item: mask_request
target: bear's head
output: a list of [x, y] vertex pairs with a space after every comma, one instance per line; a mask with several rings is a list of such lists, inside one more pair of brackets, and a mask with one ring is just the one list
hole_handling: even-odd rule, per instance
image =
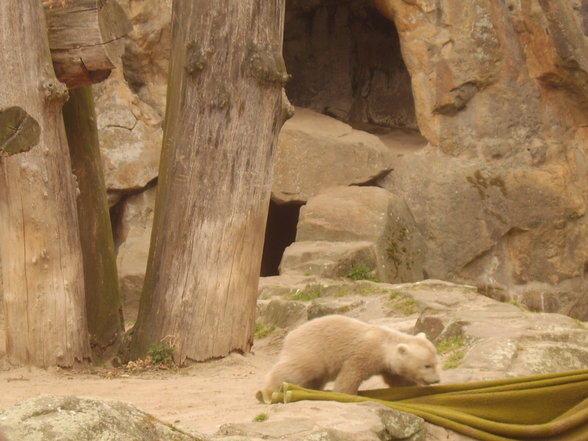
[[407, 379], [411, 380], [418, 385], [424, 385], [438, 383], [440, 379], [438, 371], [438, 361], [436, 348], [426, 337], [424, 333], [420, 333], [416, 336], [411, 336], [404, 342], [396, 344], [390, 357], [389, 362], [390, 371]]

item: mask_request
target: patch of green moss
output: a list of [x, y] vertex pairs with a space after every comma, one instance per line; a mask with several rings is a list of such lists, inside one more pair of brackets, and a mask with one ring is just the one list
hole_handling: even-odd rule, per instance
[[418, 312], [418, 304], [416, 300], [402, 293], [397, 291], [392, 291], [389, 296], [390, 301], [389, 305], [392, 310], [397, 311], [407, 316], [414, 314]]
[[266, 413], [260, 413], [254, 417], [252, 421], [255, 422], [261, 422], [266, 421], [269, 417], [270, 416]]
[[447, 370], [456, 368], [460, 365], [466, 353], [466, 344], [467, 342], [463, 335], [456, 335], [445, 338], [437, 343], [437, 352], [441, 355], [447, 354], [444, 360], [443, 369]]
[[465, 341], [464, 337], [460, 335], [461, 336], [455, 336], [443, 339], [437, 345], [437, 349], [438, 353], [442, 355], [456, 350], [461, 349], [465, 346]]
[[254, 335], [255, 339], [259, 339], [263, 338], [267, 336], [275, 330], [275, 325], [258, 322], [257, 322], [255, 326], [255, 331]]
[[352, 269], [347, 275], [347, 277], [355, 281], [361, 280], [365, 280], [377, 282], [381, 282], [381, 280], [375, 277], [374, 274], [375, 270], [371, 269], [365, 265], [359, 264]]
[[461, 363], [465, 355], [466, 351], [464, 350], [460, 350], [450, 354], [445, 360], [445, 361], [443, 365], [443, 369], [446, 370], [457, 368]]
[[315, 299], [321, 296], [322, 292], [322, 287], [319, 285], [308, 285], [303, 289], [289, 296], [287, 300], [302, 301], [310, 301]]
[[514, 300], [506, 302], [511, 305], [515, 306], [522, 311], [528, 312], [529, 311], [528, 308], [519, 302]]
[[373, 284], [369, 284], [365, 283], [367, 284], [362, 284], [357, 286], [354, 291], [356, 294], [363, 295], [380, 294], [384, 294], [388, 292], [388, 290], [382, 287], [371, 285]]
[[349, 288], [344, 286], [339, 286], [334, 289], [330, 294], [332, 296], [338, 298], [346, 296], [350, 294], [351, 292]]

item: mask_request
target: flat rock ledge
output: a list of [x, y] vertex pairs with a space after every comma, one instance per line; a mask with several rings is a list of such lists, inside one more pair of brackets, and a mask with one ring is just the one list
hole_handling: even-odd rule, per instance
[[162, 422], [131, 404], [115, 400], [96, 399], [73, 396], [63, 396], [44, 395], [23, 401], [7, 409], [0, 413], [0, 427], [10, 441], [174, 441], [205, 441], [204, 437], [192, 435], [172, 426]]
[[264, 421], [247, 423], [223, 425], [219, 431], [218, 441], [264, 439], [296, 440], [303, 441], [392, 441], [396, 440], [417, 441], [427, 440], [424, 420], [419, 417], [389, 408], [377, 403], [295, 402], [295, 403], [271, 405]]

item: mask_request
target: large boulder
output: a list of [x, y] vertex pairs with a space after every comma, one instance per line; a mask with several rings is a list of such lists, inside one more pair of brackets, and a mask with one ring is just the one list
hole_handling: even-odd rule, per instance
[[284, 252], [280, 266], [280, 274], [292, 273], [299, 274], [314, 274], [329, 278], [347, 275], [356, 268], [362, 266], [369, 269], [375, 269], [378, 265], [375, 243], [368, 241], [338, 242], [329, 241], [302, 241], [291, 244]]
[[278, 203], [303, 203], [324, 188], [340, 185], [363, 184], [382, 176], [389, 171], [389, 151], [378, 137], [360, 130], [354, 130], [349, 125], [328, 116], [303, 108], [297, 108], [293, 117], [285, 123], [279, 135], [274, 167], [272, 189], [272, 200]]
[[126, 192], [135, 191], [144, 187], [156, 178], [158, 174], [162, 138], [161, 117], [156, 111], [133, 94], [124, 80], [117, 78], [121, 75], [120, 71], [113, 74], [113, 78], [108, 83], [96, 87], [96, 103], [97, 123], [106, 187], [111, 197], [111, 204], [116, 203], [120, 195]]
[[0, 412], [2, 428], [9, 440], [44, 441], [161, 441], [203, 441], [202, 437], [193, 436], [160, 421], [130, 404], [112, 400], [99, 400], [69, 396], [60, 396], [44, 395], [36, 398], [28, 399]]
[[[285, 251], [281, 269], [286, 274], [289, 270], [288, 263], [294, 261], [297, 268], [304, 267], [305, 254], [299, 254], [295, 260], [292, 255], [300, 250], [299, 243], [310, 242], [348, 242], [356, 244], [348, 247], [329, 247], [336, 264], [323, 266], [327, 271], [338, 266], [344, 273], [335, 275], [348, 275], [350, 247], [355, 247], [356, 263], [365, 265], [374, 262], [376, 266], [371, 268], [377, 277], [385, 281], [413, 281], [423, 279], [424, 243], [412, 215], [405, 202], [399, 197], [381, 188], [352, 186], [350, 187], [335, 187], [327, 189], [310, 199], [306, 205], [301, 208], [296, 237], [298, 243]], [[306, 254], [309, 261], [316, 260], [311, 254]], [[372, 244], [369, 248], [360, 242], [368, 242]]]
[[414, 154], [396, 158], [394, 171], [378, 183], [402, 197], [407, 201], [426, 242], [425, 270], [429, 277], [458, 281], [470, 281], [503, 299], [521, 301], [534, 308], [554, 312], [562, 312], [578, 318], [588, 318], [588, 298], [583, 294], [588, 287], [584, 279], [585, 263], [588, 259], [588, 241], [579, 240], [588, 233], [588, 223], [583, 193], [578, 187], [569, 184], [565, 167], [554, 164], [534, 167], [524, 167], [515, 162], [486, 164], [477, 160], [453, 157], [425, 148]]
[[522, 376], [588, 368], [588, 326], [584, 323], [561, 314], [531, 312], [517, 303], [501, 303], [480, 294], [475, 288], [436, 281], [426, 281], [412, 286], [398, 287], [397, 292], [416, 300], [421, 311], [413, 332], [425, 332], [443, 354], [445, 374], [444, 382], [463, 382], [502, 378], [506, 376]]

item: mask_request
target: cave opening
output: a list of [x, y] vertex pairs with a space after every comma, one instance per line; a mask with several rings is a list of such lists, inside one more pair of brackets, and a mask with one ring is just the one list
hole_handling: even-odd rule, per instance
[[[297, 107], [305, 107], [347, 123], [356, 129], [364, 130], [379, 136], [382, 141], [399, 150], [419, 148], [425, 144], [424, 138], [419, 134], [410, 77], [402, 56], [399, 37], [394, 23], [379, 13], [370, 0], [287, 0], [286, 6], [283, 56], [291, 78], [286, 87], [286, 93], [291, 103]], [[280, 205], [272, 200], [269, 210], [261, 276], [279, 275], [279, 266], [283, 252], [295, 239], [300, 205]]]
[[262, 277], [275, 275], [279, 274], [279, 266], [285, 248], [294, 242], [296, 237], [296, 229], [301, 205], [297, 204], [280, 205], [270, 200], [265, 236], [261, 272]]
[[380, 14], [370, 0], [326, 0], [310, 2], [306, 0], [288, 0], [286, 10], [284, 40], [284, 59], [291, 78], [286, 87], [287, 96], [293, 105], [312, 109], [336, 118], [357, 128], [369, 131], [396, 128], [418, 131], [410, 77], [402, 56], [398, 32], [393, 22]]

